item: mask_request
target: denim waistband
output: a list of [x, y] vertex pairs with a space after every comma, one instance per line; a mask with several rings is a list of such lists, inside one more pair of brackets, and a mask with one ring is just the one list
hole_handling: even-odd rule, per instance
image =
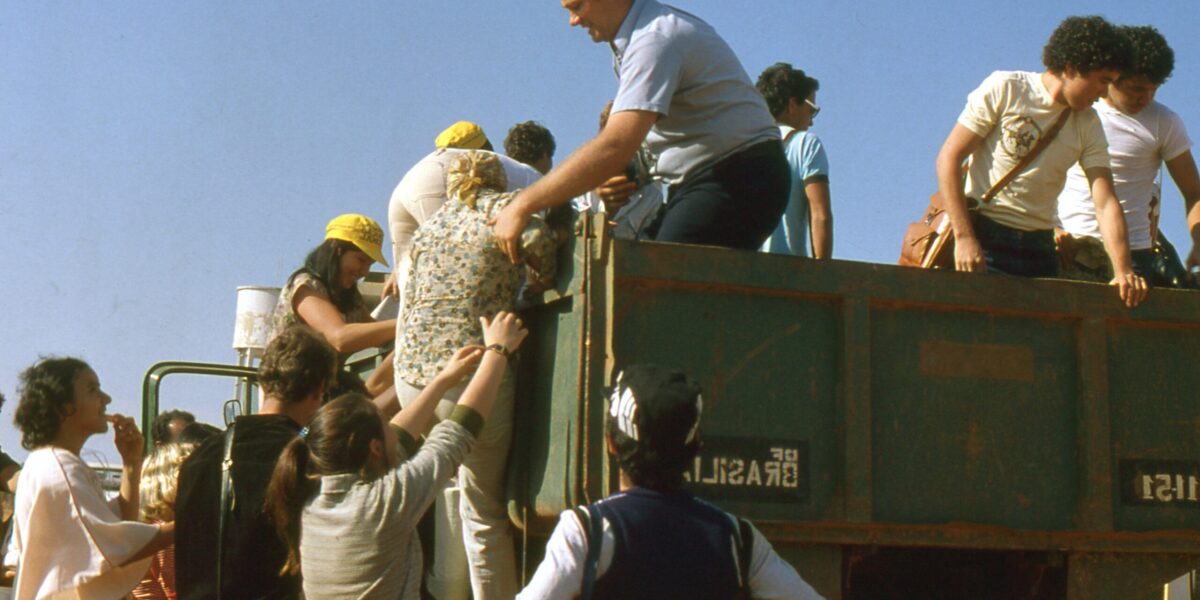
[[973, 210], [971, 214], [974, 228], [978, 237], [1018, 245], [1039, 246], [1048, 244], [1053, 248], [1054, 242], [1054, 230], [1042, 230], [1026, 231], [1010, 227], [999, 223]]

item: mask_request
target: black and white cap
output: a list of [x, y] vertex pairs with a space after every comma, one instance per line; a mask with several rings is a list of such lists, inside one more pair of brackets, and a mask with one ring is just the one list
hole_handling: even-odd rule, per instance
[[644, 446], [662, 448], [681, 447], [698, 439], [703, 404], [700, 387], [683, 373], [651, 364], [628, 366], [618, 374], [610, 399], [609, 415], [617, 430]]

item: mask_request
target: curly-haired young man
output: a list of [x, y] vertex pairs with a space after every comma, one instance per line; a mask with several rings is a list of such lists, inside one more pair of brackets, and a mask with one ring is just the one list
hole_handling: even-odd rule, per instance
[[[267, 485], [280, 454], [319, 410], [326, 388], [332, 383], [338, 359], [335, 349], [319, 334], [305, 325], [292, 325], [275, 337], [268, 345], [258, 372], [262, 398], [258, 414], [238, 417], [234, 424], [230, 465], [223, 465], [225, 435], [213, 436], [192, 454], [180, 468], [176, 512], [179, 523], [176, 548], [176, 582], [179, 599], [238, 598], [297, 598], [301, 593], [299, 577], [279, 575], [288, 555], [263, 509]], [[233, 498], [221, 537], [222, 468], [229, 468]]]
[[508, 132], [503, 144], [506, 156], [532, 167], [544, 175], [553, 167], [553, 158], [556, 148], [555, 139], [549, 130], [538, 122], [531, 120], [514, 125]]
[[829, 165], [824, 146], [820, 139], [808, 131], [820, 109], [816, 102], [816, 93], [819, 89], [819, 82], [791, 64], [779, 62], [761, 72], [756, 84], [779, 128], [792, 177], [788, 204], [780, 223], [762, 247], [762, 251], [800, 256], [810, 256], [809, 247], [811, 239], [811, 257], [818, 259], [831, 259], [833, 243], [833, 222], [830, 204]]
[[[1153, 266], [1159, 190], [1156, 180], [1161, 167], [1165, 163], [1186, 204], [1188, 226], [1193, 244], [1187, 263], [1200, 266], [1200, 176], [1190, 149], [1192, 144], [1182, 120], [1176, 113], [1155, 100], [1156, 91], [1172, 74], [1175, 54], [1163, 36], [1153, 26], [1120, 27], [1131, 43], [1134, 55], [1133, 66], [1108, 87], [1107, 97], [1094, 103], [1108, 141], [1116, 192], [1122, 204], [1128, 231], [1134, 270], [1154, 285], [1169, 285], [1173, 282], [1155, 280]], [[1065, 189], [1059, 197], [1058, 214], [1062, 229], [1056, 234], [1066, 276], [1087, 280], [1108, 279], [1111, 275], [1103, 256], [1101, 232], [1085, 173], [1076, 166], [1069, 171]]]
[[[991, 271], [1031, 277], [1056, 276], [1059, 270], [1054, 243], [1056, 200], [1063, 187], [1067, 169], [1080, 162], [1088, 181], [1120, 296], [1129, 307], [1139, 304], [1147, 292], [1144, 280], [1133, 271], [1121, 207], [1114, 192], [1104, 131], [1092, 105], [1131, 64], [1130, 42], [1102, 17], [1092, 16], [1066, 18], [1052, 34], [1043, 52], [1044, 72], [997, 71], [970, 94], [965, 107], [939, 153], [936, 164], [939, 191], [955, 235], [955, 269], [962, 271]], [[1040, 153], [987, 202], [969, 212], [968, 198], [981, 199], [996, 183], [1012, 172], [1046, 135], [1052, 135], [1057, 123], [1062, 127]], [[964, 188], [962, 164], [969, 156]]]
[[546, 547], [545, 558], [518, 599], [564, 600], [573, 598], [620, 599], [678, 598], [707, 599], [743, 597], [815, 600], [822, 597], [775, 552], [769, 542], [750, 524], [684, 491], [684, 475], [699, 453], [702, 400], [699, 386], [683, 373], [654, 365], [632, 365], [618, 375], [605, 421], [608, 450], [619, 467], [620, 492], [586, 507], [564, 511]]

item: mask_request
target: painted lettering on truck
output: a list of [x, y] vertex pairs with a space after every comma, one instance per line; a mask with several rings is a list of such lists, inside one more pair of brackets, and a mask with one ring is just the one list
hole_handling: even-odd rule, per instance
[[702, 450], [685, 476], [689, 489], [702, 496], [716, 500], [725, 499], [742, 501], [803, 503], [808, 501], [810, 490], [809, 482], [808, 445], [806, 441], [719, 436], [704, 436]]

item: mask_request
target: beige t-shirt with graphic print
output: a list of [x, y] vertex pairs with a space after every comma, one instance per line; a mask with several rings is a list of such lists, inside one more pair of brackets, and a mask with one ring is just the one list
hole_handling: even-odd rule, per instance
[[[967, 103], [957, 122], [985, 140], [970, 157], [965, 193], [969, 197], [980, 199], [995, 182], [1002, 178], [1033, 148], [1067, 106], [1055, 103], [1042, 81], [1040, 73], [996, 71], [969, 95]], [[1095, 110], [1090, 107], [1072, 114], [1049, 146], [1002, 189], [991, 202], [979, 208], [982, 214], [1003, 225], [1026, 231], [1054, 229], [1057, 198], [1063, 187], [1069, 168], [1078, 162], [1085, 169], [1097, 167], [1109, 168], [1109, 158], [1104, 131]]]

